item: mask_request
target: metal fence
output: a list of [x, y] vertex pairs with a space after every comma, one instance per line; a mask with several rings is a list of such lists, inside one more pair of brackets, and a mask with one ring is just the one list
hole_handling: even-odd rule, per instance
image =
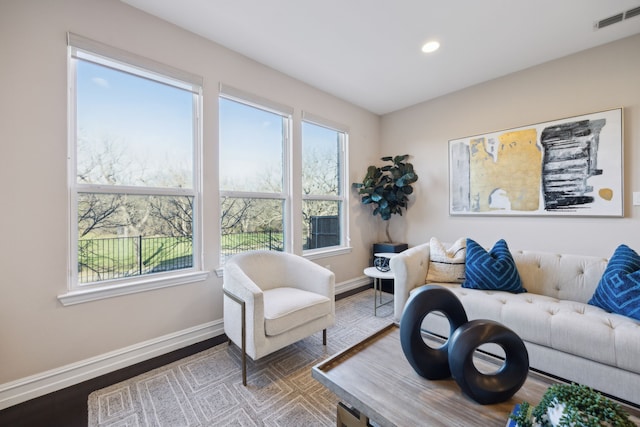
[[264, 249], [265, 250], [284, 251], [284, 235], [282, 231], [266, 230], [267, 231], [254, 232], [222, 234], [222, 244], [221, 257], [223, 262], [229, 257], [235, 254], [252, 250]]
[[[166, 237], [150, 237], [137, 236], [131, 237], [80, 239], [78, 246], [78, 267], [79, 283], [87, 283], [188, 268], [193, 267], [193, 249], [191, 236]], [[279, 251], [284, 251], [284, 235], [283, 231], [268, 230], [264, 231], [226, 234], [222, 235], [221, 259], [223, 263], [228, 257], [241, 252], [260, 249]], [[305, 249], [315, 248], [339, 244], [338, 218], [334, 216], [327, 217], [314, 217]]]
[[[266, 231], [222, 234], [222, 240], [221, 261], [222, 265], [232, 255], [252, 250], [257, 250], [261, 249], [265, 250], [284, 251], [284, 235], [283, 231], [267, 230]], [[340, 227], [339, 218], [336, 214], [331, 216], [312, 216], [309, 222], [308, 235], [305, 240], [304, 249], [313, 249], [338, 245], [340, 244]]]
[[188, 268], [193, 267], [193, 249], [191, 236], [163, 237], [150, 237], [137, 236], [133, 237], [104, 238], [96, 239], [80, 239], [78, 246], [78, 271], [80, 283], [86, 283], [142, 275], [152, 273]]

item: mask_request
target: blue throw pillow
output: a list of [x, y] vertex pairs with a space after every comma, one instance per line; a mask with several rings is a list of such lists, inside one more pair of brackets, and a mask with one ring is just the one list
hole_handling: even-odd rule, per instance
[[640, 256], [632, 249], [625, 245], [620, 245], [615, 251], [609, 262], [594, 294], [588, 303], [595, 306], [602, 308], [607, 311], [627, 316], [640, 321]]
[[522, 286], [521, 280], [515, 264], [515, 262], [504, 239], [499, 240], [489, 252], [477, 243], [471, 239], [467, 239], [467, 251], [465, 265], [465, 280], [461, 286], [465, 288], [486, 290], [507, 291], [513, 293], [521, 293], [527, 291]]

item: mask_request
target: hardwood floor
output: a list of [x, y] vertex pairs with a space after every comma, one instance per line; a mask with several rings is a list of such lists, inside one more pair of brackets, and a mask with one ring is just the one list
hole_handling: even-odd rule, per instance
[[[222, 335], [172, 352], [90, 380], [8, 408], [0, 411], [0, 426], [15, 427], [86, 427], [88, 418], [87, 401], [88, 395], [94, 391], [125, 380], [205, 350], [219, 344], [223, 343], [227, 340], [226, 335]], [[336, 295], [336, 300], [355, 294], [372, 286], [368, 285]]]

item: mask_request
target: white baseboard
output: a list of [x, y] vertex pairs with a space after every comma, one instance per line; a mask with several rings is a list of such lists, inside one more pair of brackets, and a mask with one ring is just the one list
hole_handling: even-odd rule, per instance
[[335, 295], [342, 293], [365, 286], [370, 285], [372, 279], [366, 276], [362, 276], [360, 277], [336, 284], [335, 291]]
[[224, 333], [222, 319], [201, 325], [101, 355], [38, 374], [0, 385], [0, 410], [97, 377], [170, 352], [220, 335]]
[[[0, 385], [0, 410], [62, 389], [167, 353], [224, 334], [223, 320], [221, 319], [134, 345], [38, 374]], [[335, 293], [339, 294], [370, 284], [371, 279], [366, 276], [362, 276], [336, 285]]]

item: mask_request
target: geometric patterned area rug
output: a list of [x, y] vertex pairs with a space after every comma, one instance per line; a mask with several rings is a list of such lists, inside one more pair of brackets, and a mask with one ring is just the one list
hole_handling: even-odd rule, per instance
[[122, 382], [91, 393], [88, 399], [89, 427], [132, 427], [243, 426], [296, 427], [335, 426], [338, 398], [311, 376], [311, 367], [328, 357], [356, 343], [392, 322], [392, 303], [379, 308], [377, 317], [373, 315], [373, 290], [369, 289], [336, 302], [336, 324], [327, 330], [327, 346], [322, 346], [322, 333], [320, 332], [256, 361], [247, 358], [247, 388], [241, 384], [241, 353], [238, 347], [225, 343]]

